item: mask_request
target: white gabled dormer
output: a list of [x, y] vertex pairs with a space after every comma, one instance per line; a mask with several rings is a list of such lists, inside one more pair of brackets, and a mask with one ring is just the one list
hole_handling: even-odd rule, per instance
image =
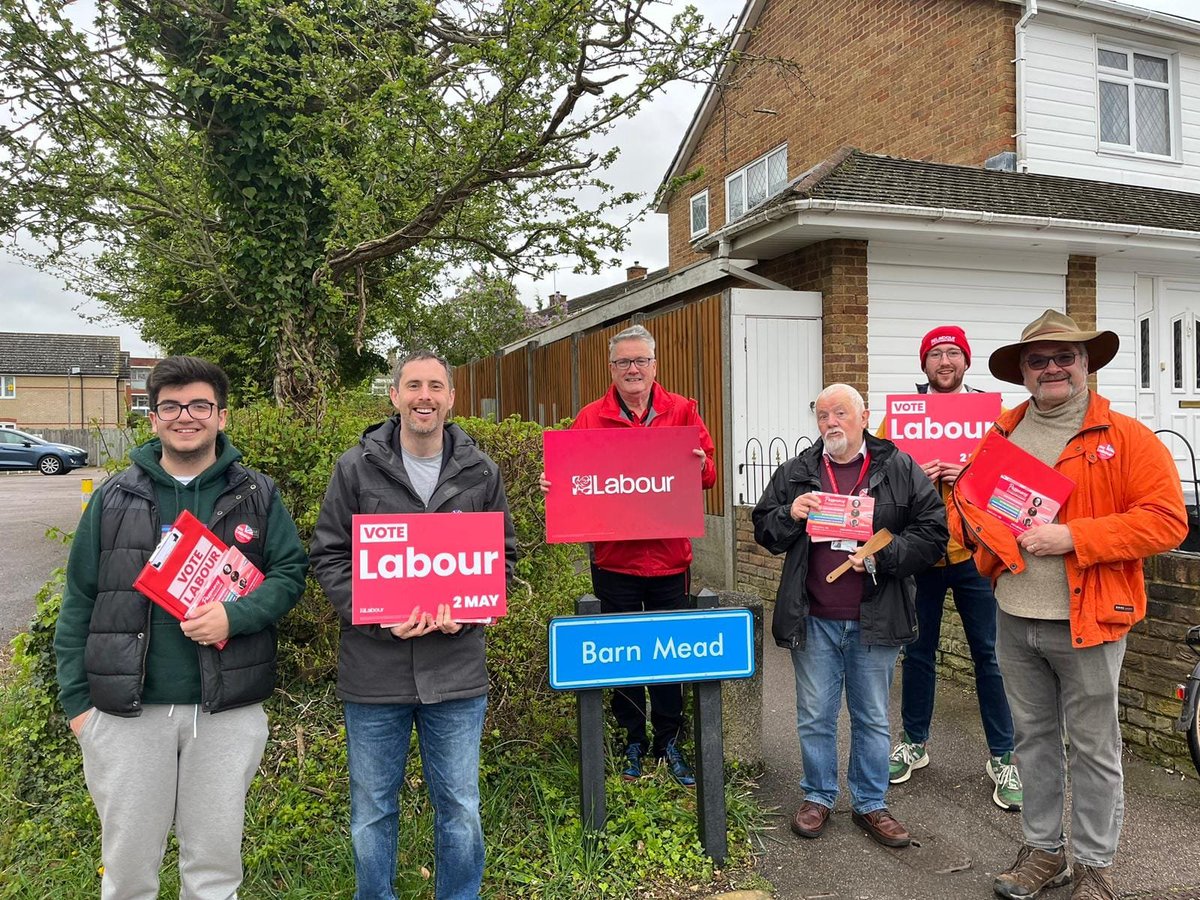
[[1025, 14], [1017, 28], [1017, 166], [1024, 171], [1200, 193], [1200, 22], [1108, 0], [1025, 0]]

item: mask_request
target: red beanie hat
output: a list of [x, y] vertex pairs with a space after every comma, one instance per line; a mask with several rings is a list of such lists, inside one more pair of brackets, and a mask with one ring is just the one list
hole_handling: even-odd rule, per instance
[[971, 350], [963, 329], [953, 325], [940, 325], [929, 331], [923, 338], [920, 345], [920, 365], [924, 370], [926, 356], [935, 345], [945, 343], [952, 343], [963, 351], [968, 368], [971, 363]]

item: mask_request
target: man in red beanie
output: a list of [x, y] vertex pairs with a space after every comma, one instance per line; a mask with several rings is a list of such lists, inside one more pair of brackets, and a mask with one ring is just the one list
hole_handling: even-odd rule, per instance
[[[913, 771], [927, 766], [930, 758], [926, 748], [933, 712], [936, 682], [936, 656], [946, 592], [951, 591], [971, 651], [982, 722], [990, 753], [984, 768], [994, 784], [993, 800], [1001, 809], [1019, 810], [1023, 799], [1022, 783], [1011, 756], [1014, 745], [1013, 724], [996, 655], [996, 601], [989, 582], [978, 573], [970, 553], [951, 537], [942, 560], [916, 577], [918, 638], [905, 647], [902, 664], [902, 719], [905, 732], [890, 756], [890, 783], [907, 782]], [[970, 367], [971, 351], [964, 331], [956, 325], [939, 325], [928, 332], [920, 343], [920, 364], [929, 382], [917, 385], [917, 392], [954, 393], [973, 390], [964, 384], [965, 371]], [[946, 499], [963, 466], [955, 461], [932, 460], [921, 467]]]

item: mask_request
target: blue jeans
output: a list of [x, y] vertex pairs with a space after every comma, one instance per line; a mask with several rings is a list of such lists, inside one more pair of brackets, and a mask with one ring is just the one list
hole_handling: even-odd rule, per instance
[[792, 650], [797, 696], [797, 725], [804, 771], [801, 784], [806, 799], [832, 809], [838, 796], [837, 733], [842, 694], [844, 685], [851, 724], [851, 746], [847, 775], [853, 810], [863, 815], [886, 807], [885, 795], [889, 782], [890, 733], [888, 713], [889, 693], [899, 648], [861, 643], [859, 622], [807, 617], [807, 639], [804, 647]]
[[1000, 756], [1014, 749], [1013, 723], [996, 654], [996, 603], [989, 581], [979, 574], [973, 561], [969, 559], [956, 564], [931, 568], [916, 577], [916, 605], [919, 630], [917, 640], [905, 647], [902, 662], [902, 722], [910, 741], [924, 743], [928, 740], [935, 701], [937, 652], [946, 591], [951, 590], [972, 656], [981, 720], [991, 755]]
[[355, 900], [395, 900], [394, 885], [397, 862], [399, 791], [403, 783], [412, 729], [415, 721], [424, 774], [434, 811], [435, 897], [439, 900], [478, 900], [484, 866], [484, 847], [479, 798], [479, 751], [487, 697], [483, 696], [424, 705], [344, 703], [351, 796], [351, 830], [356, 880]]

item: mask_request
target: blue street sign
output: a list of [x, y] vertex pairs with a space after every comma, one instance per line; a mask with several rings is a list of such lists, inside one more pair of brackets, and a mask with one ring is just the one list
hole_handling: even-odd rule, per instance
[[629, 685], [750, 678], [755, 670], [753, 645], [754, 629], [752, 612], [744, 608], [558, 617], [549, 622], [550, 686], [557, 690], [576, 690]]

